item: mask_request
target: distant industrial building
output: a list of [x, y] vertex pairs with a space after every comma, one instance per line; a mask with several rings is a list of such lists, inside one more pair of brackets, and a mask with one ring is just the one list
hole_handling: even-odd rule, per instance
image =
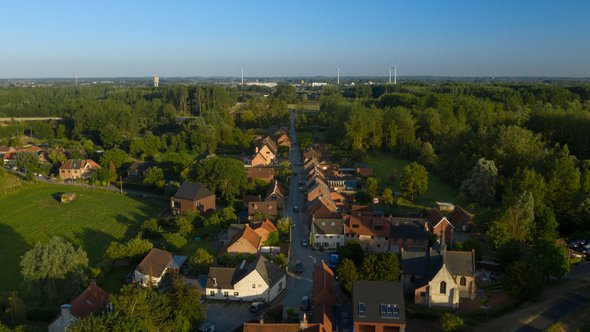
[[159, 78], [158, 76], [154, 76], [153, 79], [153, 87], [159, 87]]

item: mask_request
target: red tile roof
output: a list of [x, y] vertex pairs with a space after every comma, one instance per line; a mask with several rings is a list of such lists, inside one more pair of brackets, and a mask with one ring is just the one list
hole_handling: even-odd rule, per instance
[[108, 299], [109, 295], [97, 285], [92, 283], [75, 299], [71, 302], [71, 313], [76, 317], [80, 319], [98, 311], [104, 308], [108, 303]]
[[344, 231], [345, 234], [353, 234], [371, 236], [385, 237], [389, 237], [390, 229], [390, 223], [388, 219], [383, 217], [363, 216], [354, 216], [348, 215], [345, 216]]

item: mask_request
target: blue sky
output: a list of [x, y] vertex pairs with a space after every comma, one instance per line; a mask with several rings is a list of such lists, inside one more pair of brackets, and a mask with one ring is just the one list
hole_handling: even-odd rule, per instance
[[337, 65], [342, 75], [387, 75], [389, 66], [397, 63], [399, 75], [471, 76], [557, 76], [590, 77], [590, 0], [549, 1], [540, 0], [482, 1], [477, 0], [339, 1], [228, 0], [200, 1], [104, 0], [100, 1], [30, 0], [26, 1], [5, 1], [0, 8], [0, 78], [54, 77], [171, 76], [239, 76], [239, 68], [243, 64], [245, 76], [334, 76]]

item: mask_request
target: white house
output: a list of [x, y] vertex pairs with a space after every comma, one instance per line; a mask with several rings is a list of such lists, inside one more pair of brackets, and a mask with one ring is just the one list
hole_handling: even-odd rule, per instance
[[260, 256], [248, 264], [245, 260], [238, 266], [234, 268], [211, 267], [209, 273], [205, 293], [207, 299], [228, 300], [258, 301], [271, 302], [286, 288], [286, 275], [285, 271], [275, 264], [269, 261], [264, 256]]
[[311, 228], [311, 243], [314, 248], [318, 249], [321, 247], [328, 249], [329, 248], [337, 248], [344, 245], [346, 240], [343, 231], [343, 224], [341, 219], [319, 219], [313, 218]]
[[135, 270], [133, 282], [143, 287], [152, 286], [158, 286], [164, 275], [171, 270], [179, 270], [181, 265], [186, 261], [187, 257], [185, 256], [175, 256], [171, 253], [165, 250], [153, 248], [144, 258]]

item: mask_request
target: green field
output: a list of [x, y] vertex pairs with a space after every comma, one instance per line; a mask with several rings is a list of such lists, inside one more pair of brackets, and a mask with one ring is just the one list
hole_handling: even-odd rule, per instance
[[[379, 154], [374, 154], [367, 157], [364, 162], [373, 168], [375, 173], [375, 177], [379, 178], [381, 182], [384, 186], [392, 188], [394, 192], [399, 191], [399, 180], [405, 166], [411, 162], [411, 161], [391, 155]], [[442, 201], [462, 204], [463, 202], [458, 197], [458, 190], [446, 184], [437, 176], [429, 171], [428, 184], [428, 189], [425, 195], [416, 197], [414, 204], [408, 202], [407, 207], [412, 208], [433, 207], [436, 201]], [[398, 180], [394, 182], [391, 179], [392, 172], [397, 175]]]
[[[3, 197], [0, 201], [0, 267], [0, 291], [18, 287], [21, 281], [20, 268], [20, 257], [37, 242], [45, 242], [55, 236], [60, 236], [87, 250], [91, 266], [96, 265], [101, 259], [106, 248], [111, 241], [127, 239], [137, 234], [142, 221], [159, 213], [166, 205], [165, 201], [140, 199], [98, 189], [94, 190], [84, 188], [41, 183], [29, 183], [17, 192]], [[61, 192], [75, 192], [78, 198], [72, 203], [59, 205], [57, 198]]]

